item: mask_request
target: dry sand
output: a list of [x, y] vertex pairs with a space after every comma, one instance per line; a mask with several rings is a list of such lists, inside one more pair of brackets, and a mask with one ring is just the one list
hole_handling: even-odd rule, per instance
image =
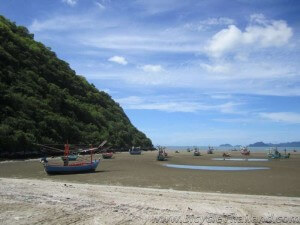
[[101, 185], [82, 184], [66, 182], [33, 180], [34, 179], [20, 179], [0, 178], [0, 224], [86, 224], [184, 224], [264, 224], [268, 222], [275, 224], [283, 224], [287, 222], [292, 225], [300, 222], [300, 198], [290, 197], [263, 196], [251, 195], [227, 194], [181, 191], [158, 189], [126, 187]]

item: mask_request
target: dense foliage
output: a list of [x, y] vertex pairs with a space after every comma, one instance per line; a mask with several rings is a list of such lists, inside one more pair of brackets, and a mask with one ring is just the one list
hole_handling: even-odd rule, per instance
[[95, 144], [107, 139], [110, 145], [116, 148], [127, 148], [131, 146], [141, 146], [145, 148], [152, 147], [151, 140], [133, 126], [119, 105], [107, 94], [96, 89], [94, 85], [87, 82], [84, 77], [75, 74], [66, 62], [57, 58], [55, 53], [41, 43], [34, 41], [33, 35], [28, 32], [27, 28], [19, 26], [0, 16], [0, 131], [0, 153], [8, 152], [31, 151], [34, 147], [34, 143], [61, 144], [67, 140], [71, 143]]

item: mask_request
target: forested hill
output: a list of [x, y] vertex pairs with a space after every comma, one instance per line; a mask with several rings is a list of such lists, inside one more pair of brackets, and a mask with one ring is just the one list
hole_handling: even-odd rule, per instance
[[18, 26], [0, 15], [0, 133], [0, 153], [27, 151], [35, 149], [33, 143], [62, 144], [67, 140], [71, 143], [84, 144], [98, 144], [104, 140], [108, 140], [109, 145], [116, 148], [128, 148], [132, 146], [140, 146], [146, 148], [152, 147], [151, 140], [133, 126], [121, 107], [109, 95], [104, 92], [97, 90], [93, 84], [89, 84], [84, 77], [78, 75], [69, 67], [68, 63], [56, 57], [55, 53], [41, 43], [34, 41], [33, 35], [24, 27]]

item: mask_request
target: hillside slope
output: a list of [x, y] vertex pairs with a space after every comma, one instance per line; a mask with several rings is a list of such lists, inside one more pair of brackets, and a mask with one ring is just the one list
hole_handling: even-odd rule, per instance
[[151, 140], [133, 126], [121, 107], [107, 94], [96, 89], [94, 85], [87, 82], [84, 77], [78, 75], [69, 67], [68, 63], [57, 58], [55, 53], [41, 43], [34, 41], [33, 34], [29, 33], [25, 27], [17, 26], [2, 16], [0, 16], [0, 139], [0, 153], [27, 151], [34, 149], [33, 143], [62, 144], [67, 140], [71, 143], [84, 144], [96, 144], [106, 139], [111, 146], [118, 148], [127, 148], [133, 145], [147, 148], [152, 147]]

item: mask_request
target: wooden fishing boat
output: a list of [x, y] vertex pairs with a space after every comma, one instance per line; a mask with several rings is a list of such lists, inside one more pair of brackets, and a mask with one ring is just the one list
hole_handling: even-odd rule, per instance
[[222, 156], [225, 158], [231, 157], [230, 153], [228, 153], [224, 152]]
[[140, 147], [131, 147], [133, 148], [129, 149], [129, 153], [132, 155], [141, 155], [141, 151]]
[[[93, 155], [95, 151], [102, 147], [107, 142], [105, 141], [97, 147], [96, 148], [92, 148], [81, 150], [79, 151], [89, 152], [90, 154], [90, 160], [85, 160], [87, 159], [83, 158], [83, 161], [78, 161], [73, 163], [69, 163], [71, 154], [69, 156], [70, 151], [70, 147], [68, 143], [64, 145], [64, 155], [65, 156], [61, 157], [63, 161], [63, 164], [54, 163], [50, 163], [47, 159], [46, 157], [42, 158], [41, 161], [43, 164], [46, 173], [49, 174], [63, 174], [78, 173], [82, 173], [91, 172], [95, 171], [100, 162], [100, 159], [96, 160], [93, 160]], [[79, 155], [78, 153], [77, 158], [75, 159], [78, 159]], [[50, 148], [53, 150], [56, 148]]]
[[207, 154], [213, 154], [214, 148], [209, 146], [207, 152]]
[[100, 162], [100, 158], [99, 160], [94, 160], [90, 162], [84, 162], [76, 163], [65, 165], [51, 165], [47, 163], [44, 164], [44, 168], [46, 173], [49, 174], [62, 174], [81, 173], [91, 172], [95, 171]]
[[197, 149], [195, 149], [194, 152], [194, 156], [201, 156], [201, 154], [199, 150]]
[[164, 161], [168, 159], [165, 159], [169, 156], [167, 154], [165, 151], [165, 147], [158, 146], [158, 151], [157, 160], [160, 161]]
[[286, 154], [286, 150], [284, 155], [279, 152], [276, 147], [274, 148], [269, 150], [269, 152], [267, 156], [269, 157], [267, 158], [276, 159], [286, 159], [290, 158], [290, 153]]
[[103, 160], [104, 159], [111, 159], [113, 157], [113, 153], [111, 152], [104, 152], [106, 153], [102, 153]]
[[250, 149], [249, 151], [247, 147], [242, 147], [240, 152], [241, 152], [242, 155], [250, 155]]

